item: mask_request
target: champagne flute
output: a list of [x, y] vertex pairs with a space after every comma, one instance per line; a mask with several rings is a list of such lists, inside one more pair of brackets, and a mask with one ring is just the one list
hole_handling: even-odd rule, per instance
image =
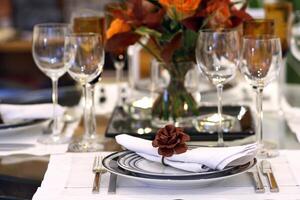
[[59, 144], [68, 142], [68, 138], [61, 136], [58, 127], [58, 118], [57, 114], [56, 109], [58, 98], [57, 90], [58, 88], [58, 80], [62, 75], [66, 73], [67, 69], [63, 61], [64, 53], [64, 40], [65, 36], [69, 33], [69, 24], [53, 23], [46, 23], [44, 24], [39, 24], [34, 26], [33, 35], [33, 39], [32, 52], [34, 60], [40, 70], [48, 76], [52, 81], [52, 90], [53, 112], [53, 118], [52, 135], [43, 137], [37, 140], [44, 144]]
[[258, 156], [265, 157], [273, 154], [269, 151], [270, 147], [267, 142], [263, 141], [263, 123], [262, 98], [263, 90], [270, 82], [278, 77], [279, 72], [281, 64], [282, 57], [282, 53], [280, 39], [272, 35], [262, 35], [258, 36], [245, 36], [243, 39], [243, 45], [242, 49], [240, 65], [240, 69], [246, 79], [252, 87], [256, 89], [256, 119], [257, 117], [256, 126], [256, 132], [257, 138], [259, 145]]
[[203, 73], [213, 85], [215, 85], [217, 89], [218, 101], [218, 115], [217, 119], [218, 123], [218, 146], [224, 146], [223, 131], [223, 122], [227, 117], [232, 118], [222, 114], [222, 95], [223, 85], [233, 79], [235, 76], [239, 58], [239, 47], [240, 39], [238, 31], [235, 29], [226, 29], [218, 31], [208, 29], [204, 29], [199, 31], [196, 49], [196, 58], [198, 66]]
[[84, 109], [84, 118], [85, 132], [83, 137], [81, 141], [70, 144], [69, 149], [76, 152], [91, 152], [98, 151], [103, 149], [103, 145], [96, 140], [93, 128], [91, 125], [95, 117], [89, 114], [89, 108], [91, 107], [92, 101], [89, 97], [88, 93], [89, 87], [89, 83], [91, 82], [102, 73], [104, 62], [104, 52], [103, 43], [100, 35], [96, 33], [74, 33], [67, 36], [65, 40], [65, 62], [68, 69], [68, 72], [72, 78], [80, 84], [83, 88], [84, 100], [85, 104]]

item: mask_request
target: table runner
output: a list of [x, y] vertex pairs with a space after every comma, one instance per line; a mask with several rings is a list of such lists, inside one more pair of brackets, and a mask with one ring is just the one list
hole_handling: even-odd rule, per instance
[[[141, 182], [119, 177], [118, 176], [117, 193], [111, 195], [107, 194], [107, 190], [109, 177], [109, 173], [102, 174], [100, 194], [92, 194], [91, 189], [94, 175], [91, 170], [94, 156], [100, 154], [90, 153], [85, 153], [75, 154], [69, 153], [62, 155], [51, 155], [50, 162], [48, 168], [41, 186], [37, 191], [33, 198], [38, 200], [57, 199], [111, 199], [200, 199], [261, 199], [300, 199], [300, 189], [299, 185], [300, 179], [300, 161], [296, 158], [300, 155], [300, 151], [285, 150], [280, 152], [280, 156], [276, 158], [270, 159], [280, 189], [280, 193], [270, 193], [267, 181], [263, 175], [262, 179], [267, 192], [263, 194], [256, 194], [254, 191], [252, 180], [248, 173], [231, 178], [208, 187], [185, 189], [175, 189], [157, 188], [144, 184]], [[106, 156], [108, 153], [101, 153]]]

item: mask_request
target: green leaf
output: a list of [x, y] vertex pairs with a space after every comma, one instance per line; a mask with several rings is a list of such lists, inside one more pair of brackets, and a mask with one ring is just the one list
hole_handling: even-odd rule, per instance
[[142, 36], [153, 35], [153, 36], [158, 38], [162, 36], [163, 35], [159, 32], [153, 29], [148, 28], [144, 26], [142, 26], [135, 30], [136, 33], [142, 35]]
[[195, 32], [191, 30], [188, 29], [183, 32], [183, 47], [186, 49], [195, 49], [195, 47], [198, 35], [197, 32]]

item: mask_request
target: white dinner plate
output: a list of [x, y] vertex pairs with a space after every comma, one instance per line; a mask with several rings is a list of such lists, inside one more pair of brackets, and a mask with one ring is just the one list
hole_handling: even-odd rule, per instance
[[109, 155], [105, 157], [102, 161], [103, 167], [108, 171], [119, 176], [139, 181], [151, 186], [165, 188], [176, 188], [180, 189], [189, 188], [194, 188], [206, 186], [226, 179], [232, 177], [239, 175], [246, 172], [251, 168], [256, 165], [257, 160], [254, 158], [253, 160], [246, 164], [238, 167], [228, 173], [222, 174], [218, 174], [218, 176], [211, 176], [203, 177], [199, 176], [179, 177], [168, 178], [164, 177], [146, 176], [141, 176], [138, 174], [133, 173], [119, 167], [117, 161], [120, 156], [124, 154], [124, 152], [117, 152]]
[[208, 168], [204, 168], [202, 172], [191, 172], [178, 169], [169, 166], [165, 166], [160, 163], [148, 160], [140, 156], [134, 152], [128, 151], [124, 151], [123, 155], [119, 155], [119, 158], [117, 162], [120, 167], [126, 170], [131, 172], [136, 173], [143, 175], [154, 176], [173, 177], [198, 176], [216, 175], [221, 173], [224, 174], [235, 168], [233, 167], [226, 167], [225, 169], [221, 170], [212, 170]]

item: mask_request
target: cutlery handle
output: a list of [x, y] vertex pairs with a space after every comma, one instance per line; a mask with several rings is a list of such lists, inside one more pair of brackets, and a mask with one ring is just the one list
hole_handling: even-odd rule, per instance
[[265, 189], [262, 183], [261, 177], [260, 176], [258, 172], [251, 172], [252, 174], [255, 185], [255, 192], [258, 193], [264, 193], [265, 191]]
[[100, 172], [96, 172], [95, 175], [94, 179], [92, 192], [95, 193], [99, 193], [100, 185]]
[[111, 172], [110, 177], [108, 189], [108, 193], [111, 194], [115, 194], [116, 192], [117, 176], [116, 174], [112, 174]]
[[270, 188], [270, 192], [279, 192], [279, 188], [273, 173], [271, 172], [272, 173], [267, 173], [268, 181], [269, 179]]

